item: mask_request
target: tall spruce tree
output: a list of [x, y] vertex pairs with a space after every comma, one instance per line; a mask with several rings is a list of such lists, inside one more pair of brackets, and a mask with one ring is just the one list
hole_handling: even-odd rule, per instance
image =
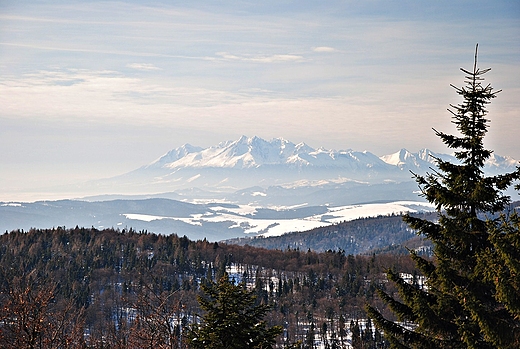
[[[434, 246], [434, 260], [423, 258], [410, 250], [411, 256], [419, 269], [427, 279], [426, 287], [405, 282], [396, 271], [388, 271], [388, 278], [395, 283], [399, 292], [399, 300], [381, 291], [380, 296], [394, 312], [399, 322], [388, 321], [374, 308], [367, 305], [367, 312], [378, 328], [382, 329], [393, 348], [519, 348], [520, 315], [519, 310], [519, 255], [518, 226], [511, 226], [511, 220], [497, 219], [495, 214], [507, 210], [511, 198], [503, 194], [520, 176], [520, 168], [511, 173], [494, 176], [486, 176], [483, 170], [486, 160], [492, 155], [492, 151], [485, 149], [483, 143], [488, 127], [486, 106], [497, 94], [489, 84], [484, 85], [482, 76], [491, 69], [480, 70], [477, 66], [477, 45], [473, 70], [460, 69], [466, 74], [466, 87], [459, 88], [452, 85], [463, 100], [461, 104], [451, 105], [452, 121], [461, 135], [455, 136], [434, 130], [437, 136], [450, 148], [454, 149], [458, 164], [435, 158], [438, 169], [424, 176], [415, 175], [423, 196], [436, 207], [438, 218], [437, 223], [405, 215], [404, 220], [420, 234], [431, 240]], [[513, 247], [508, 241], [517, 243]]]

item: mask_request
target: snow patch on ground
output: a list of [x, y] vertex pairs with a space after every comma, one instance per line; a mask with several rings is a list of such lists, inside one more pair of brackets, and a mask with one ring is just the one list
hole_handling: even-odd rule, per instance
[[128, 219], [133, 220], [137, 220], [149, 222], [154, 220], [158, 220], [170, 218], [168, 217], [158, 216], [142, 214], [122, 214]]
[[[155, 220], [167, 219], [179, 221], [196, 226], [202, 226], [206, 224], [230, 222], [229, 229], [240, 229], [246, 234], [266, 236], [279, 236], [291, 232], [306, 231], [319, 227], [362, 218], [421, 211], [434, 211], [433, 205], [424, 202], [406, 201], [397, 201], [399, 202], [354, 205], [335, 207], [327, 207], [327, 213], [300, 218], [286, 219], [275, 218], [271, 219], [265, 218], [259, 219], [254, 217], [259, 207], [250, 205], [241, 205], [234, 207], [215, 206], [209, 211], [203, 214], [191, 214], [185, 217], [169, 216], [160, 216], [141, 214], [123, 214], [128, 220], [139, 220], [149, 222]], [[295, 207], [277, 207], [277, 211], [293, 209]]]
[[6, 207], [8, 206], [13, 207], [23, 207], [21, 203], [9, 202], [10, 203], [5, 203], [0, 206]]

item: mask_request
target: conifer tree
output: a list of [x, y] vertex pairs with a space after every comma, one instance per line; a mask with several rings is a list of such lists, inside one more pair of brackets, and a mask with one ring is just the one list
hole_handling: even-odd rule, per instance
[[262, 349], [272, 348], [275, 343], [275, 338], [283, 331], [281, 326], [268, 327], [263, 318], [269, 309], [269, 305], [261, 304], [255, 304], [256, 298], [253, 291], [246, 290], [244, 284], [236, 285], [230, 281], [226, 272], [217, 282], [211, 282], [201, 285], [205, 295], [198, 298], [200, 306], [205, 312], [200, 323], [193, 326], [188, 333], [188, 343], [190, 348], [235, 349], [243, 349], [247, 348]]
[[488, 249], [478, 256], [477, 267], [479, 271], [483, 274], [486, 281], [494, 283], [496, 290], [496, 297], [504, 306], [508, 311], [514, 315], [517, 320], [520, 320], [520, 216], [516, 211], [510, 215], [502, 214], [499, 220], [499, 224], [490, 224], [490, 239], [493, 248]]
[[[437, 136], [450, 148], [454, 149], [458, 164], [435, 158], [438, 169], [425, 176], [414, 175], [424, 197], [435, 206], [438, 213], [438, 221], [434, 222], [406, 216], [405, 221], [420, 234], [431, 240], [434, 246], [434, 260], [425, 259], [410, 251], [417, 266], [427, 279], [426, 287], [405, 282], [396, 271], [388, 271], [388, 278], [396, 284], [401, 298], [396, 299], [380, 290], [380, 295], [393, 311], [400, 322], [387, 321], [375, 308], [367, 306], [367, 312], [395, 348], [520, 348], [519, 338], [520, 322], [518, 301], [519, 281], [518, 226], [512, 227], [509, 221], [503, 223], [493, 218], [495, 213], [502, 212], [510, 205], [510, 198], [502, 193], [520, 178], [520, 168], [511, 173], [488, 177], [484, 173], [485, 162], [493, 153], [484, 147], [483, 140], [488, 128], [488, 123], [486, 106], [497, 94], [489, 84], [484, 85], [482, 76], [491, 69], [480, 70], [477, 66], [477, 45], [473, 70], [460, 69], [466, 74], [466, 87], [459, 88], [452, 85], [463, 100], [461, 104], [451, 105], [452, 121], [461, 135], [451, 135], [434, 130]], [[494, 268], [485, 268], [486, 260]], [[506, 241], [517, 242], [512, 248]], [[405, 322], [413, 325], [404, 326]]]

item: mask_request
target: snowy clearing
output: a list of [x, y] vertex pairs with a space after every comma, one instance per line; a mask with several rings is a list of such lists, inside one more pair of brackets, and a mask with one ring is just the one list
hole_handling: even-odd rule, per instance
[[[247, 205], [242, 205], [232, 208], [221, 206], [214, 207], [209, 211], [203, 214], [191, 214], [187, 216], [176, 216], [172, 211], [172, 216], [161, 216], [141, 214], [123, 214], [128, 220], [139, 220], [148, 222], [161, 219], [175, 220], [196, 226], [202, 226], [206, 224], [230, 222], [229, 229], [241, 229], [244, 234], [267, 236], [277, 236], [292, 232], [305, 231], [319, 227], [362, 218], [398, 214], [406, 212], [418, 212], [431, 211], [435, 208], [429, 203], [410, 201], [397, 201], [399, 202], [368, 204], [333, 207], [327, 207], [327, 212], [319, 215], [309, 215], [308, 217], [287, 219], [275, 218], [255, 218], [258, 207]], [[277, 211], [289, 210], [293, 208], [277, 207]]]

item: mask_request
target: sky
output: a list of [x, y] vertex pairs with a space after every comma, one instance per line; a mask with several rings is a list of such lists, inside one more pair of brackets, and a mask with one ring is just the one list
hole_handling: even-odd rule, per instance
[[0, 0], [0, 201], [44, 199], [50, 196], [41, 188], [119, 175], [151, 162], [170, 150], [187, 143], [205, 148], [244, 135], [269, 139], [282, 137], [295, 143], [304, 142], [315, 148], [366, 150], [380, 156], [405, 148], [413, 152], [426, 148], [440, 152], [448, 152], [431, 129], [455, 133], [447, 107], [462, 101], [450, 85], [464, 86], [464, 75], [458, 68], [472, 69], [476, 44], [479, 44], [479, 67], [492, 69], [485, 78], [494, 88], [503, 90], [488, 108], [491, 122], [485, 144], [497, 154], [520, 158], [520, 1], [403, 1], [373, 0], [289, 1], [281, 0], [247, 1], [228, 0], [178, 1]]

